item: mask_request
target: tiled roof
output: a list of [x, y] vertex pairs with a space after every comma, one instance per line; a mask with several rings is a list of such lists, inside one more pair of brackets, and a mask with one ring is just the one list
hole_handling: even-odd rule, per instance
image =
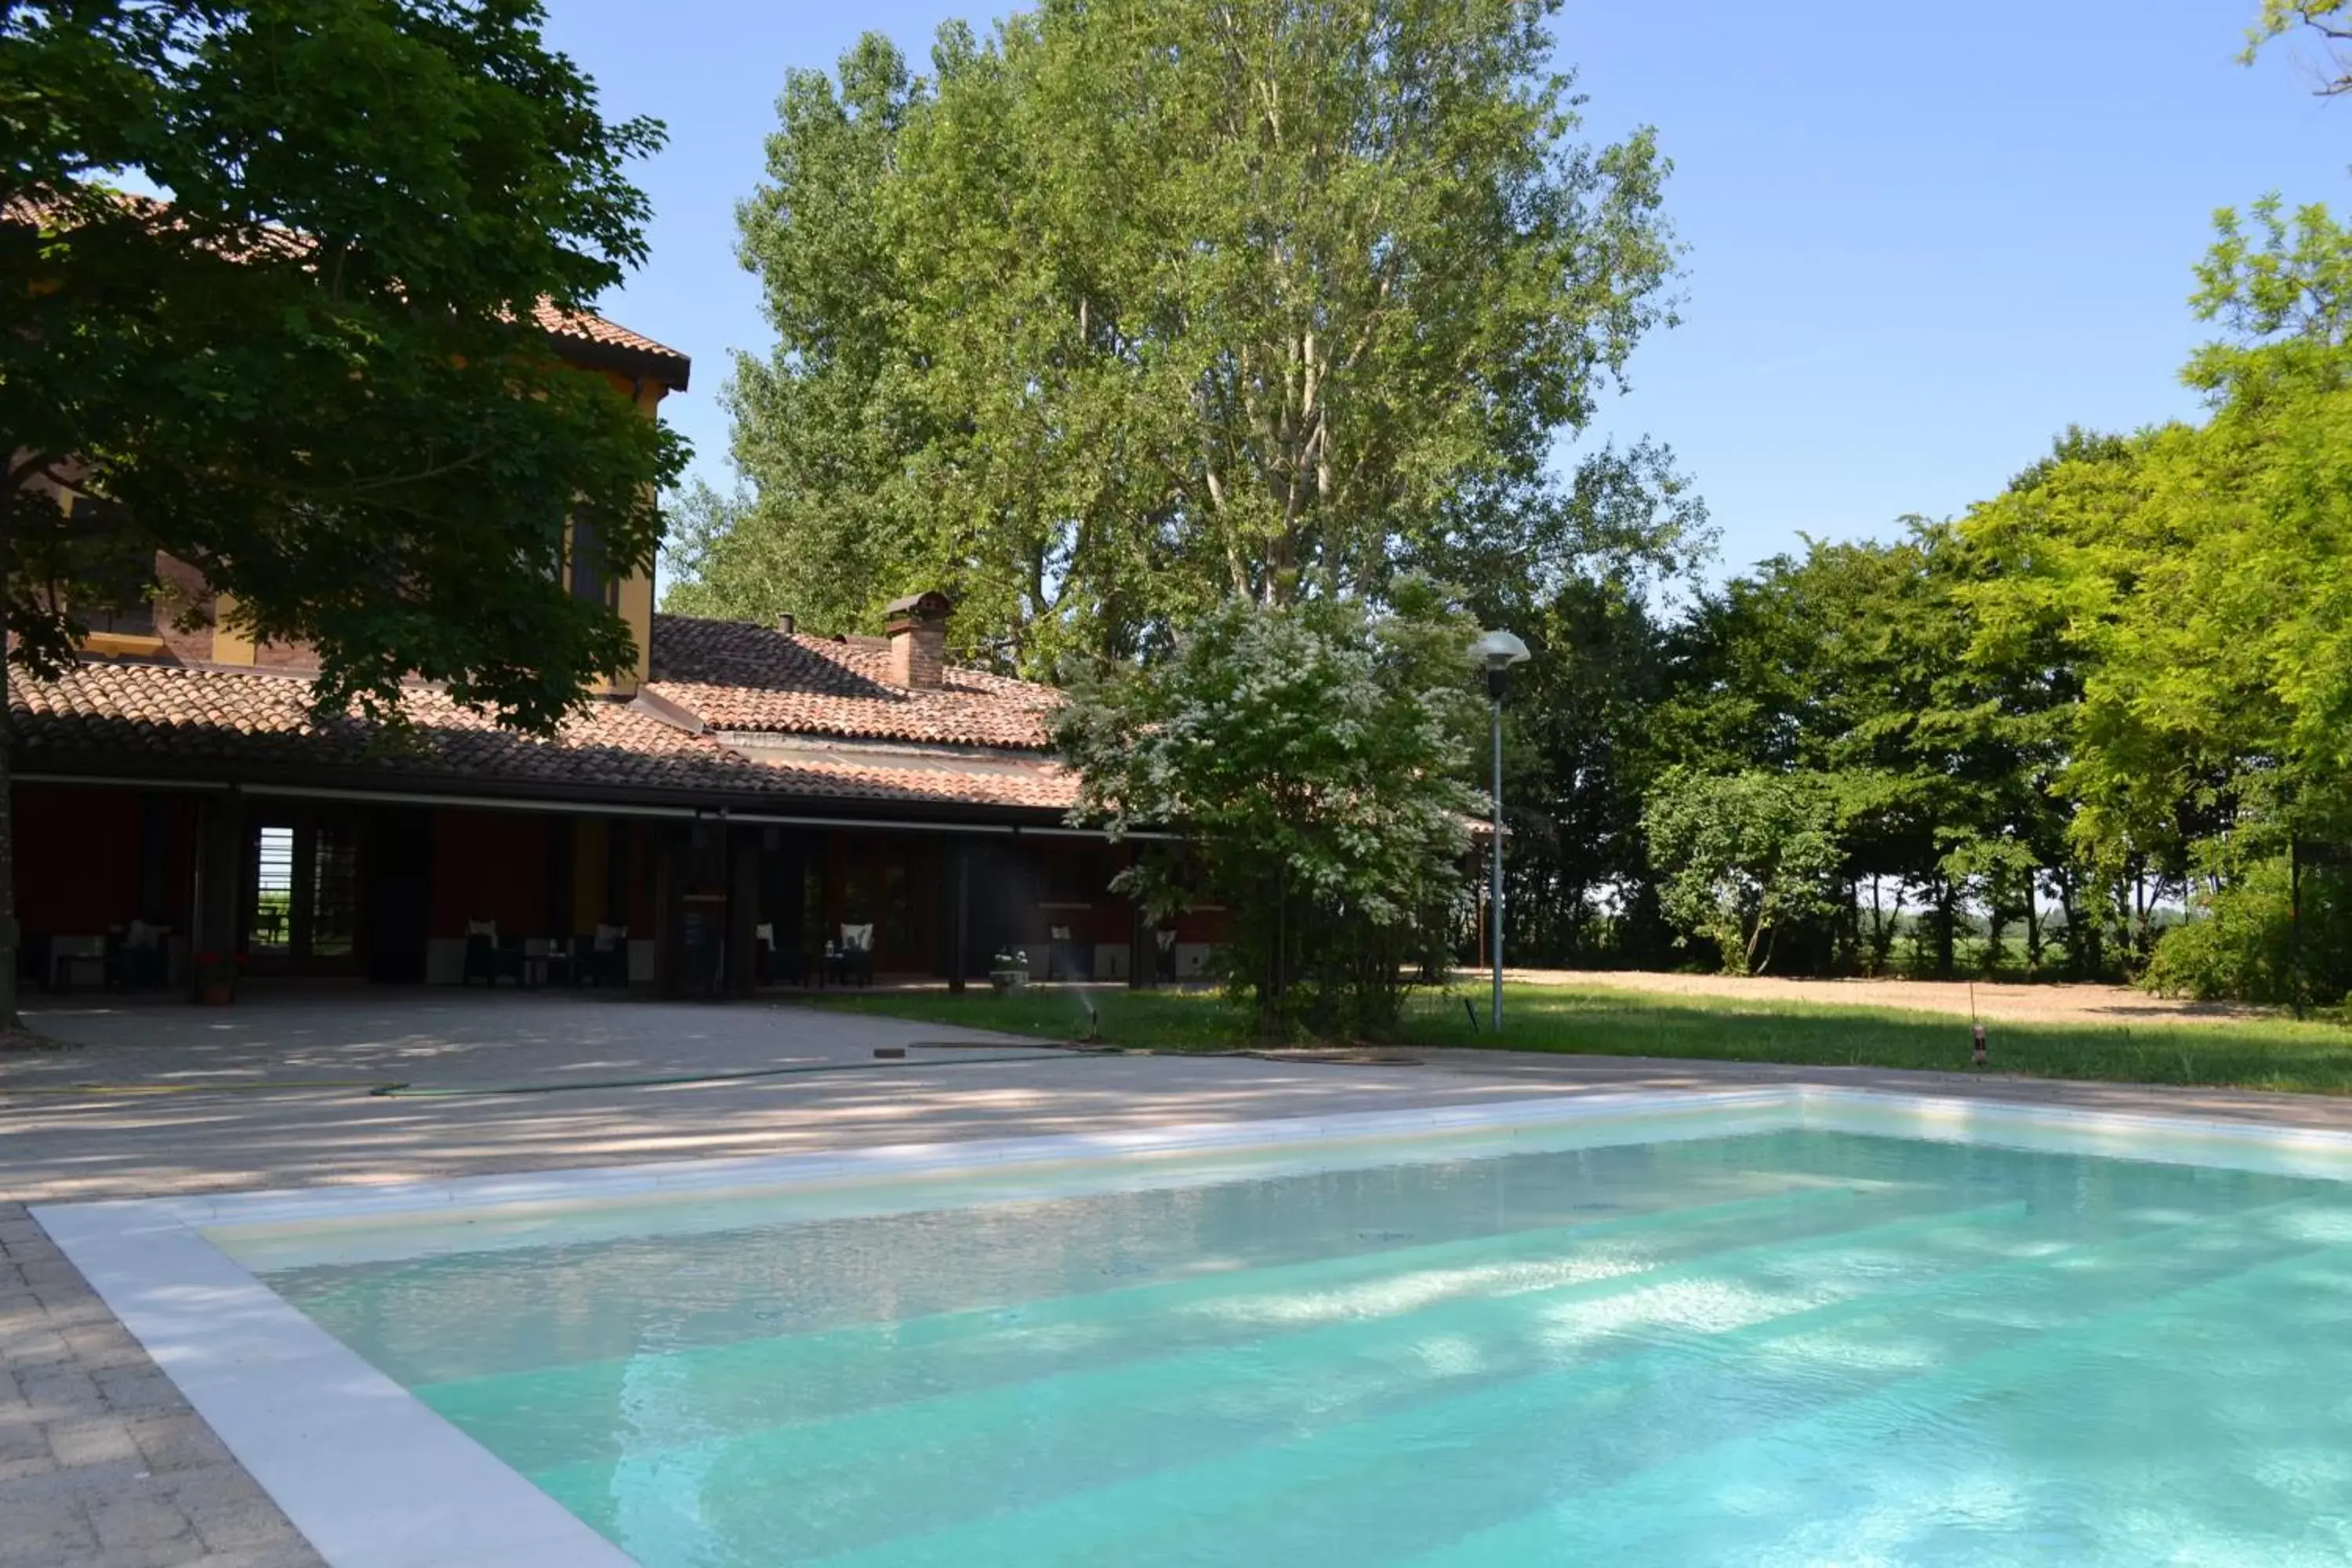
[[1053, 688], [972, 669], [950, 667], [939, 689], [909, 689], [889, 682], [887, 645], [877, 641], [848, 641], [783, 632], [749, 624], [658, 615], [653, 618], [650, 689], [692, 711], [718, 730], [814, 734], [940, 744], [1042, 750], [1048, 748], [1047, 717], [1060, 699]]
[[881, 759], [754, 760], [708, 735], [693, 736], [625, 700], [596, 702], [550, 742], [516, 734], [430, 688], [413, 688], [407, 698], [414, 731], [404, 743], [392, 747], [376, 727], [356, 718], [315, 719], [309, 713], [309, 681], [285, 674], [86, 659], [53, 682], [20, 677], [9, 684], [15, 765], [35, 774], [48, 763], [110, 763], [350, 770], [379, 784], [395, 778], [641, 791], [649, 795], [722, 793], [825, 800], [1065, 808], [1075, 792], [1069, 777], [1045, 763], [1019, 770], [890, 767]]
[[533, 320], [540, 328], [556, 338], [646, 358], [664, 371], [664, 384], [681, 392], [687, 387], [690, 361], [685, 353], [594, 313], [566, 311], [542, 298], [534, 308]]
[[756, 765], [710, 741], [688, 735], [625, 703], [599, 703], [567, 724], [557, 741], [541, 741], [501, 730], [484, 715], [456, 704], [438, 689], [419, 687], [406, 694], [414, 731], [407, 745], [389, 747], [378, 728], [356, 718], [314, 719], [308, 710], [310, 682], [289, 675], [92, 660], [81, 663], [52, 683], [18, 677], [9, 688], [17, 765], [37, 769], [45, 753], [72, 752], [193, 761], [361, 767], [406, 773], [456, 774], [518, 781], [688, 788], [757, 788], [763, 779]]
[[757, 763], [790, 782], [781, 786], [792, 794], [815, 797], [1003, 805], [1066, 811], [1076, 802], [1076, 776], [1044, 757], [1019, 769], [960, 771], [890, 766], [853, 761], [782, 759], [761, 752]]
[[681, 358], [685, 356], [653, 339], [595, 314], [564, 311], [550, 300], [541, 300], [534, 310], [534, 321], [543, 330], [554, 335]]
[[[679, 392], [687, 389], [691, 360], [686, 354], [593, 312], [566, 310], [543, 297], [532, 306], [532, 322], [552, 337], [647, 361], [664, 385]], [[0, 223], [36, 225], [57, 221], [70, 214], [68, 203], [55, 195], [18, 193], [0, 201]], [[311, 245], [306, 236], [273, 224], [260, 226], [254, 249], [268, 248], [288, 256], [299, 256]], [[119, 193], [100, 193], [104, 199], [143, 218], [161, 218], [169, 214], [170, 205], [148, 197]]]

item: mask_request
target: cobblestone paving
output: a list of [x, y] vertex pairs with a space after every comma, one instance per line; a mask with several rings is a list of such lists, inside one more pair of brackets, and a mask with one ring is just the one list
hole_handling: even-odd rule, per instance
[[322, 1560], [247, 1474], [19, 1204], [0, 1204], [0, 1568], [157, 1568], [185, 1563], [208, 1568], [315, 1568]]

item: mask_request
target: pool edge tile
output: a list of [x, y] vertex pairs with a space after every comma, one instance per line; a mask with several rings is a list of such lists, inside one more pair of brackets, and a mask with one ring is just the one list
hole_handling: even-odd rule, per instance
[[31, 1212], [63, 1253], [250, 1475], [332, 1568], [420, 1568], [478, 1562], [532, 1568], [624, 1568], [634, 1560], [286, 1302], [184, 1221], [180, 1203], [168, 1199], [102, 1204], [33, 1205]]

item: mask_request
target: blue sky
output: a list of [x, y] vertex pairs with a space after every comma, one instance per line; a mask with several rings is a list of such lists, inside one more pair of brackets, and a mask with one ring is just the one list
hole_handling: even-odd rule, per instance
[[[2283, 40], [2251, 69], [2233, 59], [2256, 0], [1975, 0], [1964, 6], [1738, 0], [1570, 0], [1556, 21], [1562, 61], [1576, 68], [1595, 139], [1653, 123], [1675, 165], [1666, 207], [1689, 248], [1683, 326], [1648, 341], [1591, 438], [1650, 434], [1670, 444], [1709, 502], [1728, 571], [1815, 537], [1885, 536], [1902, 513], [1950, 514], [1999, 488], [2069, 422], [2121, 429], [2197, 411], [2176, 370], [2204, 332], [2186, 307], [2214, 209], [2277, 190], [2289, 201], [2352, 205], [2352, 104], [2313, 98], [2316, 47]], [[766, 347], [755, 280], [734, 262], [733, 204], [759, 180], [776, 95], [788, 67], [829, 68], [861, 30], [884, 30], [920, 61], [940, 20], [997, 14], [929, 0], [875, 0], [857, 7], [729, 0], [550, 0], [551, 38], [596, 77], [611, 113], [656, 113], [670, 125], [669, 147], [638, 173], [656, 206], [651, 264], [605, 305], [615, 317], [695, 356], [695, 388], [667, 409], [698, 447], [696, 472], [728, 489], [727, 424], [716, 399], [734, 350]]]

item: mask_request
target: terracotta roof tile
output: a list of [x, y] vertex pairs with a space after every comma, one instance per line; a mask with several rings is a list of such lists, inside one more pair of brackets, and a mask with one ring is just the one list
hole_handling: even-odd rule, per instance
[[[535, 302], [531, 313], [533, 323], [553, 337], [651, 360], [665, 385], [681, 391], [687, 388], [691, 362], [688, 355], [595, 313], [563, 310], [544, 297]], [[52, 223], [70, 216], [74, 205], [56, 195], [17, 193], [0, 200], [0, 223], [27, 225]], [[144, 219], [169, 220], [170, 205], [141, 195], [81, 190], [76, 194], [85, 198], [92, 195]], [[269, 223], [254, 231], [260, 237], [251, 242], [256, 252], [265, 248], [288, 256], [299, 256], [310, 247], [308, 236]]]
[[676, 390], [685, 390], [690, 362], [687, 354], [594, 313], [566, 311], [543, 298], [534, 306], [533, 320], [540, 328], [557, 338], [644, 356], [659, 363], [664, 371], [677, 379], [664, 383]]
[[886, 759], [754, 758], [709, 735], [693, 736], [625, 700], [595, 702], [551, 741], [515, 734], [431, 688], [412, 689], [407, 698], [415, 728], [406, 743], [389, 747], [378, 728], [356, 718], [316, 718], [310, 714], [308, 680], [280, 674], [93, 659], [82, 662], [53, 682], [20, 677], [9, 684], [16, 765], [31, 773], [52, 763], [135, 763], [352, 770], [357, 782], [442, 781], [644, 791], [646, 795], [720, 793], [826, 800], [1065, 808], [1075, 795], [1072, 780], [1042, 757], [1027, 767], [891, 766]]
[[1076, 776], [1045, 757], [1016, 769], [961, 771], [886, 765], [854, 761], [783, 759], [754, 752], [758, 763], [788, 779], [789, 792], [811, 796], [1021, 806], [1065, 812], [1076, 803]]
[[308, 712], [310, 685], [302, 679], [275, 674], [91, 660], [83, 662], [53, 683], [18, 678], [10, 688], [19, 764], [34, 768], [44, 753], [64, 752], [196, 760], [362, 767], [404, 773], [457, 774], [513, 780], [689, 788], [757, 787], [762, 776], [754, 764], [710, 741], [692, 737], [624, 702], [597, 703], [550, 742], [515, 734], [434, 689], [412, 689], [406, 700], [415, 729], [406, 745], [388, 746], [379, 728], [357, 718], [316, 719]]
[[696, 712], [717, 730], [812, 734], [1043, 751], [1050, 745], [1047, 719], [1061, 699], [1054, 688], [973, 669], [950, 666], [940, 689], [910, 689], [889, 682], [887, 640], [844, 641], [733, 622], [658, 615], [654, 617], [650, 685], [657, 693]]

